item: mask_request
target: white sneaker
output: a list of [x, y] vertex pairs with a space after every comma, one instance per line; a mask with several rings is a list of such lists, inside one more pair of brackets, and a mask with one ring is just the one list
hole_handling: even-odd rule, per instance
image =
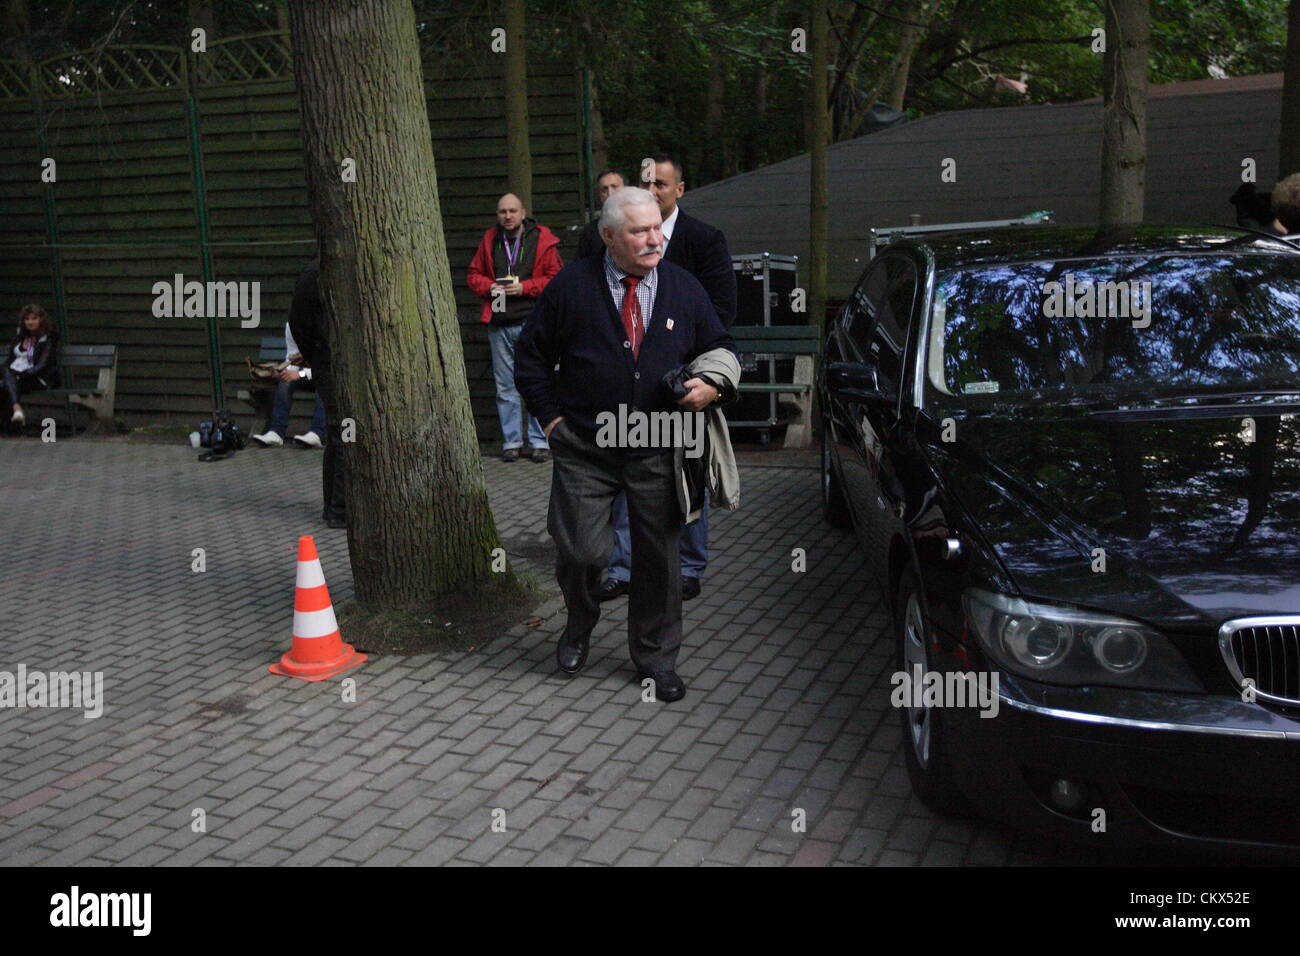
[[25, 424], [25, 416], [21, 409], [13, 412], [11, 419], [12, 423], [19, 425]]
[[256, 442], [263, 446], [274, 447], [279, 447], [284, 445], [283, 438], [273, 431], [269, 431], [263, 434], [252, 436], [252, 441]]
[[310, 431], [304, 434], [294, 436], [293, 441], [304, 447], [318, 450], [322, 448], [323, 444], [319, 436], [314, 432]]

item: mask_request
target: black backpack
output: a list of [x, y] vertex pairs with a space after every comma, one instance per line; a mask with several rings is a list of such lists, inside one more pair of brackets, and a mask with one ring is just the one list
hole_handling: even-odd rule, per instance
[[200, 461], [214, 461], [223, 459], [245, 447], [247, 439], [242, 430], [231, 420], [226, 409], [217, 409], [212, 420], [201, 422], [198, 427], [200, 439], [200, 446], [211, 450], [199, 456]]

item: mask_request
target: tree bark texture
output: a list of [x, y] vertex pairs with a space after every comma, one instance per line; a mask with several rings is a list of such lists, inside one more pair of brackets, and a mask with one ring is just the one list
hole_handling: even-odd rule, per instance
[[[745, 140], [745, 157], [746, 169], [755, 169], [767, 162], [766, 136], [768, 117], [768, 77], [767, 60], [773, 45], [769, 38], [765, 37], [759, 41], [759, 55], [754, 71], [752, 85], [753, 115], [755, 126], [760, 134], [747, 136]], [[776, 22], [780, 6], [775, 0], [767, 7], [767, 17], [769, 22]]]
[[1103, 63], [1103, 108], [1101, 186], [1099, 222], [1102, 226], [1141, 222], [1144, 214], [1147, 110], [1147, 72], [1150, 38], [1149, 0], [1105, 0], [1105, 48]]
[[722, 46], [719, 42], [712, 51], [706, 113], [706, 161], [704, 165], [704, 178], [709, 182], [725, 176], [726, 161], [725, 150], [726, 139], [723, 135], [723, 120], [725, 93], [726, 60]]
[[[491, 552], [499, 543], [490, 507], [475, 434], [444, 234], [411, 0], [290, 0], [290, 14], [308, 186], [321, 262], [321, 294], [325, 305], [334, 381], [343, 418], [355, 421], [355, 440], [344, 444], [349, 545], [357, 599], [377, 609], [407, 606], [453, 590], [471, 590], [491, 575]], [[355, 182], [343, 182], [342, 163], [355, 161]]]
[[901, 111], [904, 107], [913, 56], [928, 27], [931, 18], [937, 8], [936, 0], [917, 0], [904, 8], [904, 18], [907, 22], [902, 25], [898, 49], [892, 66], [893, 72], [888, 103], [891, 109]]
[[520, 198], [525, 209], [532, 213], [532, 165], [529, 141], [529, 129], [524, 0], [505, 0], [506, 59], [505, 70], [505, 88], [508, 189]]

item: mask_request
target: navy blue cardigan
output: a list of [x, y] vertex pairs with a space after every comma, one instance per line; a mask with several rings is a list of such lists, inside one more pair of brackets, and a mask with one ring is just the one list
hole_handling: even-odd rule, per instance
[[720, 347], [737, 350], [701, 284], [686, 270], [662, 260], [657, 268], [658, 282], [652, 318], [636, 360], [627, 346], [623, 324], [605, 281], [602, 248], [597, 255], [574, 261], [553, 278], [539, 298], [520, 335], [516, 351], [515, 382], [529, 410], [544, 427], [559, 416], [590, 439], [598, 430], [596, 418], [602, 410], [616, 413], [620, 404], [646, 412], [679, 408], [660, 389], [663, 376], [705, 352]]

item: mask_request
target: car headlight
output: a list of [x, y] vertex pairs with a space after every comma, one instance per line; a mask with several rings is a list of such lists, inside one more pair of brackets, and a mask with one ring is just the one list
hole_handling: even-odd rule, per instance
[[1158, 690], [1203, 691], [1201, 684], [1181, 654], [1164, 635], [1141, 623], [1078, 608], [1029, 602], [1017, 597], [976, 589], [963, 591], [963, 606], [968, 627], [986, 653], [1007, 671], [1047, 683], [1070, 685], [1103, 685]]

